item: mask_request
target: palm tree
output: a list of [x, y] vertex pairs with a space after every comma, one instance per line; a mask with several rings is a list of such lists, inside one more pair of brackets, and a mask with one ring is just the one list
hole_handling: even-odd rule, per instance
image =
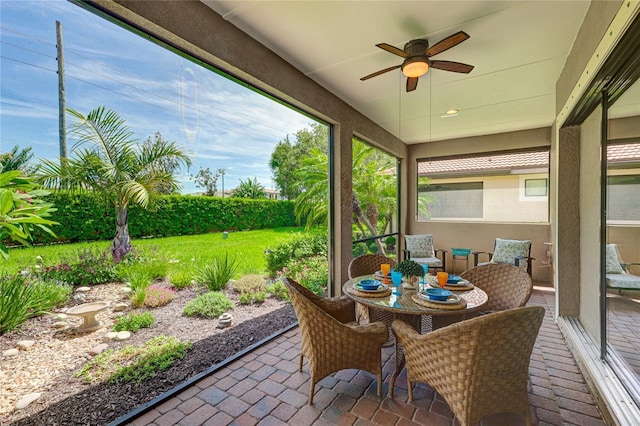
[[[377, 223], [380, 216], [385, 216], [385, 224], [395, 211], [395, 175], [386, 172], [393, 165], [391, 157], [387, 158], [378, 158], [375, 149], [357, 141], [353, 146], [353, 165], [352, 206], [355, 223], [365, 235], [378, 235]], [[321, 223], [326, 223], [328, 207], [328, 174], [327, 169], [328, 159], [326, 154], [317, 149], [312, 149], [309, 156], [301, 159], [297, 175], [305, 190], [295, 200], [294, 212], [298, 221], [306, 220], [306, 226]], [[380, 240], [375, 240], [379, 253], [384, 254], [384, 248]]]
[[267, 195], [264, 186], [257, 181], [257, 178], [254, 177], [254, 180], [248, 179], [244, 182], [241, 178], [239, 184], [234, 190], [232, 197], [237, 198], [241, 198], [260, 199], [267, 198]]
[[108, 202], [114, 206], [116, 211], [116, 233], [110, 249], [115, 263], [122, 260], [131, 250], [131, 244], [128, 228], [128, 206], [133, 203], [149, 210], [154, 209], [159, 194], [168, 187], [181, 188], [173, 173], [177, 167], [167, 167], [168, 164], [189, 166], [191, 162], [188, 156], [181, 151], [174, 142], [168, 142], [161, 138], [139, 145], [123, 119], [114, 111], [99, 107], [85, 116], [71, 108], [67, 111], [78, 120], [70, 132], [79, 139], [72, 149], [72, 157], [58, 161], [44, 160], [38, 168], [38, 179], [47, 187], [59, 190], [92, 191], [102, 194]]

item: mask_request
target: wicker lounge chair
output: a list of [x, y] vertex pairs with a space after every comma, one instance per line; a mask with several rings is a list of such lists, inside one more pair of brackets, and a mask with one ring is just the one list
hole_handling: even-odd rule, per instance
[[409, 402], [413, 400], [413, 382], [426, 382], [443, 397], [462, 426], [475, 424], [487, 415], [509, 412], [516, 412], [524, 414], [527, 425], [531, 425], [527, 386], [529, 363], [534, 343], [545, 313], [544, 308], [537, 306], [530, 306], [491, 314], [456, 323], [426, 334], [420, 334], [407, 324], [399, 320], [393, 322], [392, 329], [403, 349], [406, 359]]
[[293, 280], [285, 279], [284, 283], [288, 290], [299, 322], [302, 344], [302, 350], [299, 369], [302, 370], [302, 354], [308, 358], [311, 376], [309, 398], [309, 404], [313, 403], [315, 384], [328, 375], [340, 370], [354, 368], [364, 370], [376, 375], [378, 382], [377, 393], [381, 396], [382, 386], [381, 346], [388, 339], [388, 328], [382, 321], [359, 326], [355, 322], [354, 302], [345, 296], [330, 299], [319, 297]]
[[524, 269], [507, 264], [493, 263], [489, 263], [480, 265], [463, 272], [460, 276], [469, 281], [487, 293], [489, 300], [483, 311], [500, 311], [525, 306], [531, 295], [533, 288], [533, 284], [531, 278]]
[[[350, 263], [348, 268], [349, 278], [352, 279], [359, 276], [374, 274], [376, 271], [380, 271], [380, 265], [387, 263], [391, 265], [391, 268], [395, 267], [396, 261], [383, 255], [371, 254], [364, 254], [353, 259]], [[368, 308], [358, 303], [356, 305], [356, 318], [359, 323], [363, 323], [381, 321], [390, 326], [394, 316], [390, 312], [380, 309]]]

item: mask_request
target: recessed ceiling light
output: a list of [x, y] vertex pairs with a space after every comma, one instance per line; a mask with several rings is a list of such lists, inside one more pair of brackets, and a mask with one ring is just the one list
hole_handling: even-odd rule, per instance
[[456, 109], [451, 109], [446, 112], [447, 115], [453, 115], [458, 113], [459, 111]]

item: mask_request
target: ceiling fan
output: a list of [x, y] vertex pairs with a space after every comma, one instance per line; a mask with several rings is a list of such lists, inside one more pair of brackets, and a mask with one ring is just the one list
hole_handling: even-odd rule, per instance
[[419, 77], [427, 73], [430, 68], [434, 68], [453, 72], [464, 73], [468, 73], [472, 71], [474, 66], [458, 62], [431, 60], [430, 58], [457, 45], [471, 37], [461, 30], [430, 47], [428, 41], [424, 39], [418, 39], [412, 40], [406, 43], [403, 50], [386, 43], [377, 44], [376, 46], [386, 51], [401, 57], [405, 58], [402, 64], [383, 69], [363, 77], [359, 80], [363, 81], [380, 75], [393, 70], [400, 68], [406, 77], [407, 75], [406, 90], [408, 92], [415, 90], [417, 86]]

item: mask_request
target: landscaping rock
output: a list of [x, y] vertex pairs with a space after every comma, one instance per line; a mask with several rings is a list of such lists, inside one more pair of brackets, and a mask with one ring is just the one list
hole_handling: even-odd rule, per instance
[[13, 349], [9, 349], [2, 352], [3, 357], [11, 357], [19, 355], [20, 351], [18, 349], [12, 348]]
[[67, 326], [67, 323], [64, 321], [59, 321], [52, 324], [53, 329], [54, 328], [58, 328], [57, 329], [63, 328]]
[[82, 293], [77, 293], [72, 295], [72, 299], [75, 301], [80, 302], [84, 302], [86, 299], [86, 294]]
[[115, 312], [117, 312], [122, 311], [127, 309], [129, 305], [126, 303], [122, 302], [114, 305], [113, 310]]
[[95, 356], [99, 354], [108, 348], [108, 344], [104, 343], [97, 345], [90, 350], [89, 353], [91, 356]]
[[26, 408], [27, 406], [39, 398], [40, 398], [41, 394], [36, 392], [37, 393], [32, 393], [25, 396], [20, 400], [17, 402], [15, 408], [18, 410]]
[[128, 331], [120, 331], [122, 332], [118, 332], [115, 339], [120, 341], [129, 339], [131, 337], [131, 333]]
[[60, 314], [56, 314], [56, 318], [60, 320], [66, 320], [68, 319], [68, 315], [67, 315], [63, 313], [58, 313]]
[[129, 287], [122, 287], [121, 290], [123, 293], [128, 294], [132, 292], [132, 289]]
[[90, 287], [84, 286], [82, 287], [78, 287], [76, 290], [76, 292], [85, 293], [85, 292], [89, 292], [91, 289]]
[[109, 332], [105, 334], [103, 338], [103, 341], [107, 342], [110, 341], [115, 340], [118, 334], [117, 332]]
[[35, 341], [31, 340], [24, 340], [17, 342], [17, 344], [16, 345], [17, 349], [25, 351], [30, 349], [35, 343]]

